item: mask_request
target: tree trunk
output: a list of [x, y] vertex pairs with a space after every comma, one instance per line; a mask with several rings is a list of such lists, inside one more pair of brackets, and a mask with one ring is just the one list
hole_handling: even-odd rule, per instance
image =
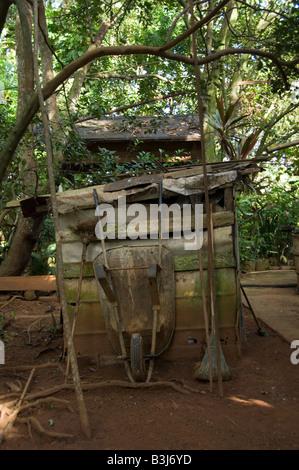
[[6, 19], [6, 18], [10, 5], [13, 3], [12, 0], [1, 0], [0, 5], [0, 36], [5, 25]]
[[[34, 84], [33, 61], [31, 35], [32, 21], [31, 17], [32, 13], [28, 3], [17, 0], [16, 3], [18, 9], [18, 13], [16, 19], [16, 45], [18, 69], [18, 105], [17, 116], [19, 119], [30, 97], [34, 90]], [[22, 274], [30, 261], [31, 255], [39, 236], [42, 224], [43, 217], [39, 217], [33, 220], [26, 219], [21, 215], [18, 220], [16, 233], [10, 246], [7, 256], [0, 266], [0, 276], [16, 276]], [[35, 194], [38, 182], [34, 150], [33, 133], [31, 124], [20, 147], [21, 160], [20, 165], [20, 173], [23, 188], [22, 197]]]
[[0, 267], [0, 276], [14, 276], [21, 275], [27, 266], [30, 260], [32, 251], [34, 248], [39, 236], [41, 227], [42, 226], [43, 216], [33, 219], [26, 219], [22, 217], [20, 218], [14, 238], [10, 247], [9, 253], [6, 259], [2, 263]]
[[[42, 75], [43, 87], [54, 78], [53, 57], [49, 42], [47, 23], [45, 11], [44, 0], [39, 0], [38, 3], [39, 29], [38, 33], [39, 47], [41, 62]], [[46, 108], [50, 126], [53, 137], [53, 142], [62, 142], [65, 138], [65, 133], [61, 125], [61, 121], [55, 93], [46, 100]], [[61, 164], [63, 161], [63, 151], [56, 151], [54, 155], [55, 160], [54, 165], [60, 168]]]
[[[222, 86], [222, 73], [223, 75], [221, 61], [216, 61], [211, 64], [207, 64], [208, 81], [207, 85], [207, 98], [205, 101], [205, 110], [206, 114], [212, 116], [216, 110], [216, 96], [219, 95], [219, 90]], [[231, 34], [229, 24], [234, 25], [237, 21], [238, 15], [235, 0], [231, 0], [227, 5], [226, 10], [226, 16], [223, 20], [222, 26], [221, 28], [219, 41], [221, 44], [218, 49], [218, 51], [228, 47]], [[221, 160], [221, 156], [217, 155], [215, 148], [215, 130], [206, 122], [204, 128], [206, 139], [206, 157], [208, 162], [213, 162]], [[210, 28], [208, 31], [208, 47], [211, 48], [213, 40], [213, 32]], [[210, 8], [214, 8], [214, 2], [210, 2]]]

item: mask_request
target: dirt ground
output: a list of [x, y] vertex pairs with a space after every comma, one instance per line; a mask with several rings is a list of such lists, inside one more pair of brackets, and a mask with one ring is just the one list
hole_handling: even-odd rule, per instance
[[35, 371], [17, 417], [0, 445], [0, 450], [93, 450], [126, 451], [251, 450], [299, 450], [299, 365], [293, 365], [290, 360], [291, 346], [275, 332], [263, 324], [263, 329], [269, 336], [261, 336], [257, 334], [256, 324], [249, 310], [244, 309], [246, 337], [241, 358], [237, 356], [236, 351], [223, 349], [227, 363], [232, 373], [232, 380], [223, 382], [224, 397], [220, 398], [217, 381], [210, 392], [209, 383], [195, 380], [193, 376], [194, 365], [190, 360], [164, 361], [163, 354], [156, 360], [151, 385], [134, 388], [128, 381], [123, 364], [97, 364], [94, 358], [79, 358], [78, 364], [91, 433], [91, 438], [87, 440], [82, 431], [77, 399], [70, 376], [68, 388], [64, 387], [65, 361], [62, 361], [63, 339], [58, 329], [60, 312], [58, 303], [50, 299], [41, 301], [16, 299], [6, 305], [2, 301], [0, 315], [5, 318], [0, 327], [5, 331], [5, 364], [0, 366], [0, 422], [2, 435], [8, 416], [22, 392], [34, 367]]

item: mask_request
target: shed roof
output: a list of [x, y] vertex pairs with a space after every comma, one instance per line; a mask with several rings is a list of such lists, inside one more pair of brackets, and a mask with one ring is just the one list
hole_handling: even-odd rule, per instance
[[[125, 195], [128, 202], [142, 201], [159, 198], [159, 182], [163, 181], [163, 196], [167, 198], [173, 195], [181, 195], [186, 196], [204, 193], [203, 165], [192, 165], [185, 167], [169, 169], [166, 173], [152, 171], [139, 176], [133, 173], [114, 182], [83, 188], [61, 192], [57, 194], [58, 209], [61, 214], [94, 207], [94, 201], [93, 188], [97, 190], [99, 203], [113, 203], [121, 196]], [[263, 171], [262, 163], [272, 158], [270, 157], [263, 158], [212, 163], [207, 164], [207, 172], [209, 192], [214, 192], [220, 188], [237, 185], [248, 176]], [[5, 208], [21, 207], [25, 217], [34, 217], [42, 211], [51, 211], [50, 194], [8, 202]]]
[[[159, 182], [163, 181], [163, 197], [167, 198], [176, 195], [187, 196], [204, 193], [204, 184], [203, 165], [192, 165], [188, 168], [174, 169], [172, 171], [147, 174], [140, 176], [129, 175], [115, 182], [74, 190], [67, 191], [59, 193], [57, 199], [58, 205], [58, 209], [61, 214], [94, 207], [94, 200], [93, 189], [95, 188], [97, 192], [99, 203], [113, 203], [117, 201], [120, 196], [126, 196], [127, 202], [133, 202], [150, 200], [159, 198]], [[211, 193], [220, 188], [237, 185], [249, 175], [263, 171], [261, 163], [270, 158], [265, 158], [236, 161], [213, 163], [207, 165], [208, 188]]]
[[106, 117], [99, 119], [92, 119], [79, 121], [75, 124], [75, 128], [78, 134], [83, 140], [97, 142], [113, 142], [138, 140], [149, 141], [178, 141], [185, 142], [200, 141], [199, 120], [198, 115], [167, 115], [165, 116], [142, 116], [134, 117], [129, 119], [122, 116], [112, 117]]

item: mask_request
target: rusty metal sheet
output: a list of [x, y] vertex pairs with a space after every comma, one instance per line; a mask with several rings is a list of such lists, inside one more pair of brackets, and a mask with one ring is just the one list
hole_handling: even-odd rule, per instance
[[[133, 333], [140, 333], [143, 339], [144, 353], [149, 355], [152, 333], [153, 311], [149, 273], [150, 264], [158, 263], [158, 245], [151, 245], [147, 246], [123, 246], [106, 250], [108, 269], [106, 271], [109, 282], [117, 301], [119, 315], [127, 351], [129, 351], [130, 340]], [[162, 247], [162, 269], [157, 270], [157, 282], [159, 287], [160, 307], [158, 314], [156, 350], [156, 354], [161, 354], [169, 345], [175, 327], [175, 284], [173, 254], [169, 249]], [[96, 275], [97, 267], [104, 264], [104, 256], [102, 252], [95, 260], [93, 264], [98, 287], [99, 298], [106, 325], [107, 334], [112, 345], [117, 352], [121, 354], [118, 329], [114, 316], [114, 307], [105, 294]]]

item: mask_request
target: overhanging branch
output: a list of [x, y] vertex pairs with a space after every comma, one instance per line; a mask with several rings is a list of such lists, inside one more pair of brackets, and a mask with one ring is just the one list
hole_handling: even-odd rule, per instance
[[294, 147], [299, 145], [299, 139], [297, 139], [295, 140], [283, 143], [278, 145], [274, 145], [269, 147], [267, 147], [267, 153], [270, 153], [285, 149], [286, 148]]
[[[68, 79], [78, 70], [90, 62], [98, 58], [109, 56], [146, 55], [151, 55], [170, 60], [178, 61], [187, 65], [194, 65], [194, 60], [192, 58], [177, 54], [159, 47], [155, 47], [142, 45], [130, 45], [128, 46], [115, 46], [99, 47], [92, 50], [88, 51], [80, 57], [64, 67], [54, 78], [47, 83], [43, 89], [44, 100], [46, 100]], [[21, 116], [6, 142], [0, 154], [0, 183], [5, 175], [6, 170], [12, 159], [15, 151], [26, 130], [39, 108], [39, 104], [37, 95], [35, 92], [31, 97]], [[286, 80], [284, 68], [290, 68], [298, 72], [297, 66], [299, 62], [299, 58], [289, 61], [284, 61], [279, 59], [272, 53], [257, 49], [243, 47], [245, 48], [228, 48], [214, 53], [198, 59], [198, 64], [203, 65], [218, 60], [226, 55], [247, 54], [254, 56], [260, 56], [271, 60], [280, 71], [285, 81]]]

